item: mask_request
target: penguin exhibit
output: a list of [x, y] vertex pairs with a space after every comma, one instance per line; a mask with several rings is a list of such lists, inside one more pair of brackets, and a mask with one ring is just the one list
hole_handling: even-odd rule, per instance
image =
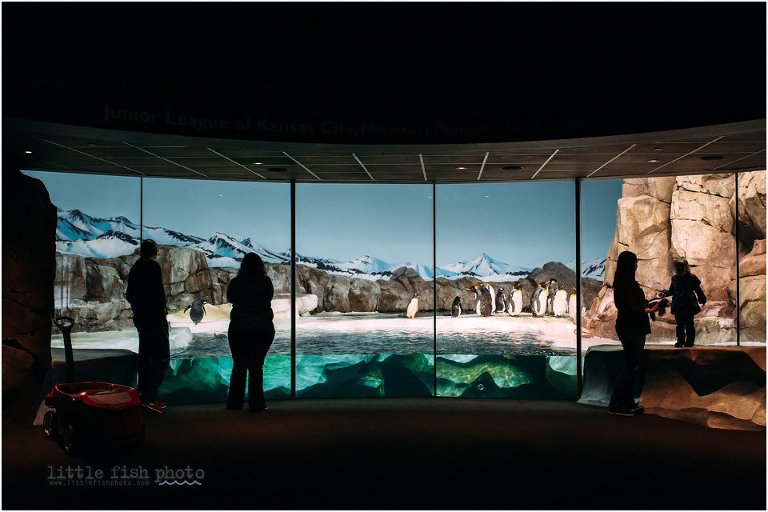
[[[168, 303], [172, 360], [160, 394], [172, 404], [225, 401], [232, 364], [227, 337], [230, 307], [225, 292], [245, 253], [256, 252], [266, 263], [276, 292], [272, 303], [277, 334], [264, 366], [267, 399], [291, 397], [291, 372], [295, 372], [296, 397], [424, 396], [535, 398], [572, 398], [576, 396], [576, 318], [582, 316], [582, 351], [594, 345], [617, 344], [611, 282], [618, 253], [626, 247], [641, 248], [638, 279], [649, 296], [666, 288], [670, 276], [660, 271], [674, 254], [688, 258], [710, 300], [696, 321], [697, 343], [712, 345], [734, 343], [737, 314], [743, 330], [742, 343], [765, 341], [765, 172], [740, 172], [737, 198], [733, 174], [604, 180], [582, 185], [581, 311], [577, 311], [573, 182], [437, 185], [298, 184], [296, 191], [296, 301], [291, 301], [290, 197], [288, 184], [182, 180], [115, 177], [24, 171], [44, 183], [57, 210], [56, 312], [75, 318], [74, 350], [137, 351], [138, 341], [124, 287], [141, 238], [156, 240]], [[653, 342], [674, 344], [674, 316], [660, 314], [653, 329]], [[291, 357], [291, 307], [296, 311], [295, 369]], [[738, 247], [733, 228], [737, 207], [742, 228]], [[53, 351], [63, 348], [62, 334], [54, 330]], [[737, 277], [741, 285], [740, 304], [734, 302]], [[737, 256], [743, 269], [736, 275]]]

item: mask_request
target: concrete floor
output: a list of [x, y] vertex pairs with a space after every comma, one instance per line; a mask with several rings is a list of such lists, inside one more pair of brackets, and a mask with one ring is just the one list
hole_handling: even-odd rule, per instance
[[[94, 459], [70, 459], [54, 442], [45, 440], [41, 429], [5, 420], [3, 431], [3, 508], [66, 509], [163, 509], [168, 508], [203, 509], [404, 509], [425, 508], [450, 509], [766, 509], [766, 433], [713, 430], [691, 424], [650, 416], [610, 417], [604, 409], [565, 402], [452, 399], [339, 400], [273, 401], [267, 413], [229, 412], [219, 405], [173, 406], [164, 417], [146, 417], [148, 440], [140, 454], [100, 454]], [[50, 467], [103, 469], [108, 480], [114, 465], [148, 469], [149, 479], [146, 487], [50, 486]], [[159, 485], [155, 470], [188, 468], [204, 471], [199, 485]]]

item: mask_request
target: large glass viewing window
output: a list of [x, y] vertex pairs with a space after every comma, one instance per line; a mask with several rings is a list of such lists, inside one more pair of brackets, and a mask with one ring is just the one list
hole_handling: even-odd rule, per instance
[[[675, 261], [684, 257], [700, 280], [708, 301], [695, 317], [696, 345], [766, 344], [765, 291], [765, 171], [626, 179], [563, 181], [421, 185], [300, 183], [293, 188], [289, 183], [119, 177], [34, 171], [23, 171], [44, 183], [57, 210], [55, 302], [56, 314], [75, 318], [73, 342], [75, 349], [138, 351], [138, 340], [124, 292], [126, 278], [143, 237], [157, 241], [170, 312], [172, 361], [161, 392], [170, 403], [224, 402], [232, 364], [227, 337], [230, 307], [225, 294], [245, 252], [261, 254], [273, 283], [276, 338], [264, 365], [266, 398], [426, 396], [573, 399], [577, 392], [577, 356], [598, 345], [617, 345], [612, 280], [619, 252], [630, 249], [639, 256], [637, 278], [648, 299], [669, 287]], [[655, 319], [647, 342], [670, 345], [676, 341], [675, 318], [669, 310]], [[576, 243], [581, 251], [581, 311], [576, 311]], [[61, 358], [62, 336], [54, 329], [52, 340], [53, 357]], [[575, 219], [576, 197], [580, 197], [579, 239]], [[583, 327], [579, 337], [575, 331], [578, 314]]]
[[438, 396], [530, 398], [574, 398], [576, 394], [576, 372], [575, 299], [575, 207], [573, 182], [437, 185], [436, 226], [438, 310], [437, 325], [437, 368]]
[[296, 393], [297, 397], [430, 396], [434, 393], [433, 350], [433, 291], [432, 274], [433, 260], [432, 185], [299, 184], [296, 188], [297, 302], [298, 314], [296, 333]]
[[232, 367], [232, 360], [227, 334], [231, 308], [226, 292], [230, 280], [236, 276], [245, 253], [256, 252], [265, 263], [275, 291], [272, 303], [276, 336], [264, 364], [264, 389], [266, 398], [290, 398], [290, 356], [291, 352], [290, 313], [290, 185], [279, 183], [253, 183], [175, 179], [143, 179], [144, 236], [161, 245], [158, 261], [163, 269], [171, 330], [171, 368], [160, 391], [168, 400], [176, 402], [225, 401]]
[[[57, 211], [56, 248], [56, 274], [54, 286], [55, 315], [72, 317], [74, 321], [72, 340], [74, 349], [138, 350], [138, 336], [133, 326], [130, 306], [123, 296], [129, 268], [138, 257], [133, 254], [140, 244], [140, 180], [136, 178], [45, 172], [24, 171], [26, 174], [43, 182]], [[63, 337], [54, 326], [51, 343], [54, 359], [63, 360]]]
[[[735, 174], [717, 174], [592, 181], [582, 183], [582, 234], [581, 238], [582, 264], [582, 287], [585, 298], [581, 347], [619, 343], [615, 330], [616, 309], [613, 300], [612, 282], [618, 255], [624, 251], [631, 251], [638, 255], [637, 279], [648, 300], [670, 288], [675, 262], [685, 259], [689, 263], [691, 272], [700, 279], [706, 302], [694, 319], [696, 345], [732, 345], [737, 343], [735, 285], [736, 273]], [[677, 340], [675, 317], [668, 308], [652, 320], [648, 343], [674, 344]], [[612, 231], [612, 239], [604, 237]]]

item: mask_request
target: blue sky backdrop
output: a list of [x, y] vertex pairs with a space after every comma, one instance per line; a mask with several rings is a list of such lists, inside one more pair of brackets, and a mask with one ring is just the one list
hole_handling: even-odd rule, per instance
[[344, 184], [298, 184], [296, 188], [296, 225], [297, 252], [312, 256], [332, 258], [345, 261], [367, 254], [391, 263], [405, 262], [420, 263], [431, 266], [433, 257], [432, 240], [433, 233], [432, 218], [432, 185]]
[[222, 232], [239, 240], [249, 238], [269, 249], [279, 251], [290, 248], [290, 185], [285, 183], [265, 183], [144, 178], [144, 223], [148, 226], [159, 226], [209, 239], [216, 232]]
[[[574, 182], [437, 185], [437, 263], [441, 265], [468, 260], [484, 252], [503, 262], [533, 268], [551, 260], [569, 263], [575, 259]], [[332, 258], [344, 261], [368, 254], [392, 263], [408, 261], [432, 265], [432, 185], [343, 184], [297, 184], [297, 251], [307, 255]], [[218, 230], [241, 240], [248, 237], [270, 249], [281, 250], [290, 247], [290, 189], [289, 184], [144, 178], [144, 223], [149, 226], [159, 226], [206, 238]], [[103, 217], [125, 216], [138, 224], [140, 216], [140, 182], [138, 178], [97, 176], [26, 171], [44, 182], [55, 205], [64, 210], [76, 208], [92, 216]], [[616, 202], [621, 194], [621, 179], [582, 182], [582, 260], [589, 261], [606, 256], [615, 228]]]
[[484, 252], [503, 262], [530, 268], [540, 266], [549, 261], [559, 261], [567, 264], [575, 259], [575, 227], [574, 182], [543, 182], [539, 183], [510, 183], [443, 185], [437, 187], [437, 261], [439, 265], [468, 260]]

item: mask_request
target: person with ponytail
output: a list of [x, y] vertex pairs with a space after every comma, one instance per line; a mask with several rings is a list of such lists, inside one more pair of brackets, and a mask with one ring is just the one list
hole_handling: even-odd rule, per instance
[[628, 416], [643, 413], [643, 408], [636, 401], [642, 389], [645, 338], [651, 332], [648, 314], [657, 311], [658, 305], [648, 308], [643, 290], [636, 281], [637, 257], [633, 252], [625, 251], [619, 255], [613, 282], [614, 294], [614, 302], [618, 312], [615, 328], [623, 349], [625, 366], [614, 388], [609, 405], [609, 414]]
[[230, 410], [240, 410], [243, 406], [247, 373], [248, 375], [248, 398], [250, 412], [260, 412], [266, 410], [263, 387], [263, 366], [266, 355], [274, 339], [275, 333], [271, 303], [274, 293], [273, 283], [267, 275], [264, 261], [255, 253], [249, 253], [244, 256], [237, 276], [232, 279], [227, 290], [227, 299], [232, 305], [228, 335], [233, 361], [229, 392], [226, 408]]

